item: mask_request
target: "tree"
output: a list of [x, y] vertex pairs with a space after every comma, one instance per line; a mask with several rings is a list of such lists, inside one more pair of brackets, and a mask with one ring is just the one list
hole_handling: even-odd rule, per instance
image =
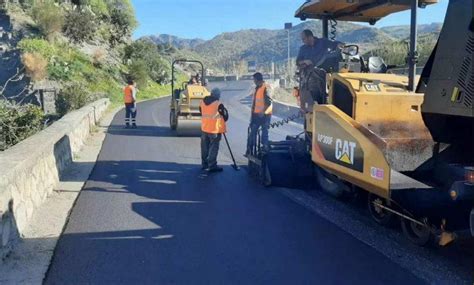
[[170, 72], [170, 68], [168, 63], [162, 59], [157, 46], [152, 42], [148, 40], [139, 40], [134, 42], [125, 48], [124, 53], [124, 61], [141, 62], [145, 65], [147, 74], [152, 80], [160, 84], [165, 84], [169, 82]]
[[109, 11], [110, 16], [111, 32], [109, 42], [112, 47], [126, 42], [128, 38], [130, 38], [132, 31], [137, 27], [137, 23], [134, 12], [133, 7], [129, 0], [109, 0], [107, 3]]

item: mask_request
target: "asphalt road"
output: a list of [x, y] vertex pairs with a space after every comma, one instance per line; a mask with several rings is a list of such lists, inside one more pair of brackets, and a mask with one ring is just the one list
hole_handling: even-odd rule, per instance
[[[291, 284], [421, 284], [431, 279], [419, 275], [411, 267], [410, 260], [406, 263], [396, 260], [381, 247], [371, 243], [301, 203], [285, 189], [264, 188], [250, 178], [245, 169], [237, 172], [232, 168], [229, 153], [222, 141], [219, 162], [224, 168], [224, 172], [205, 176], [201, 175], [199, 138], [175, 137], [168, 127], [169, 98], [139, 103], [138, 130], [123, 129], [123, 111], [117, 114], [109, 130], [94, 170], [80, 195], [57, 247], [52, 263], [45, 280], [46, 284]], [[213, 84], [222, 88], [222, 97], [231, 115], [228, 136], [239, 164], [246, 163], [243, 157], [249, 114], [249, 101], [246, 97], [252, 88], [249, 82], [234, 82]], [[271, 139], [279, 139], [289, 132], [298, 133], [302, 126], [292, 124], [271, 133]], [[390, 241], [388, 247], [395, 246], [400, 253], [407, 250]], [[325, 197], [318, 200], [328, 204]]]

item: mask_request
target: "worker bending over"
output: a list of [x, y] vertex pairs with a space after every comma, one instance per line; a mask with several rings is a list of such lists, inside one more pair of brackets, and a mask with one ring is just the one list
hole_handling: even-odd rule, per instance
[[217, 159], [220, 141], [223, 133], [226, 133], [226, 122], [228, 119], [228, 112], [224, 105], [219, 101], [221, 92], [217, 87], [211, 90], [211, 95], [204, 98], [200, 104], [200, 111], [202, 116], [201, 121], [201, 128], [202, 132], [201, 139], [201, 147], [202, 169], [209, 172], [219, 172], [223, 170], [221, 167], [217, 166]]
[[137, 110], [136, 105], [136, 92], [137, 94], [136, 84], [133, 80], [129, 80], [127, 85], [124, 89], [124, 93], [125, 115], [125, 127], [128, 128], [130, 127], [130, 121], [132, 124], [132, 128], [137, 128], [136, 121]]
[[261, 140], [263, 147], [264, 151], [268, 149], [268, 131], [271, 119], [272, 111], [272, 100], [270, 96], [270, 89], [265, 82], [261, 73], [258, 72], [253, 75], [254, 82], [256, 86], [255, 91], [253, 95], [253, 101], [251, 111], [251, 117], [250, 121], [249, 130], [250, 130], [247, 142], [247, 148], [245, 156], [249, 155], [256, 144], [257, 131], [260, 127], [262, 131], [261, 136]]

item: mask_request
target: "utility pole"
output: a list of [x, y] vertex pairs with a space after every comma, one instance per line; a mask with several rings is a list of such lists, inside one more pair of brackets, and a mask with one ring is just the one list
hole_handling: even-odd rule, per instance
[[287, 69], [288, 77], [287, 85], [288, 87], [290, 83], [289, 82], [291, 79], [291, 71], [290, 52], [290, 31], [292, 28], [292, 23], [285, 23], [284, 27], [287, 32], [287, 42], [288, 46], [287, 53], [288, 51], [287, 58]]
[[408, 56], [409, 72], [409, 83], [408, 87], [409, 91], [415, 91], [416, 64], [418, 59], [417, 48], [417, 16], [418, 0], [412, 0], [411, 5], [411, 20], [410, 43], [410, 48]]

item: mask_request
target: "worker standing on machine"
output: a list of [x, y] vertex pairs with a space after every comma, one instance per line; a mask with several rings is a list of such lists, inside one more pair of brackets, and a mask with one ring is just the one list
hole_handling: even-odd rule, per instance
[[125, 126], [126, 128], [130, 128], [130, 121], [132, 124], [132, 128], [137, 128], [136, 121], [137, 110], [136, 103], [136, 92], [137, 94], [136, 84], [134, 81], [130, 79], [127, 86], [125, 86], [124, 91], [125, 116]]
[[252, 149], [255, 147], [258, 129], [261, 128], [262, 129], [261, 140], [264, 150], [268, 150], [268, 131], [271, 120], [272, 110], [273, 106], [272, 104], [272, 100], [270, 96], [269, 88], [263, 79], [263, 75], [258, 72], [253, 75], [254, 82], [256, 86], [255, 91], [253, 95], [253, 101], [251, 111], [251, 118], [249, 128], [249, 134], [247, 142], [247, 149], [245, 155], [246, 157], [250, 154]]
[[219, 172], [224, 169], [218, 166], [217, 165], [217, 159], [220, 141], [222, 137], [222, 134], [226, 132], [226, 122], [228, 119], [228, 112], [224, 105], [219, 101], [221, 93], [220, 89], [215, 88], [211, 90], [211, 95], [204, 98], [200, 103], [201, 121], [201, 128], [202, 132], [201, 139], [201, 147], [202, 169], [209, 172]]
[[[301, 35], [303, 44], [300, 48], [296, 61], [297, 66], [299, 70], [299, 75], [300, 85], [299, 87], [301, 104], [300, 105], [303, 112], [307, 112], [312, 111], [312, 107], [315, 102], [322, 104], [326, 103], [326, 73], [322, 66], [328, 58], [327, 56], [330, 51], [335, 49], [342, 43], [335, 41], [331, 41], [325, 38], [316, 38], [310, 30], [304, 30]], [[338, 60], [336, 57], [336, 63]]]
[[190, 80], [188, 82], [188, 84], [194, 85], [199, 83], [198, 82], [196, 78], [197, 77], [191, 76]]
[[[323, 58], [327, 51], [333, 44], [330, 40], [323, 38], [318, 38], [314, 36], [311, 30], [306, 29], [301, 32], [301, 37], [303, 44], [300, 48], [296, 61], [297, 66], [301, 69], [302, 68], [319, 66]], [[339, 42], [333, 42], [337, 44]]]

